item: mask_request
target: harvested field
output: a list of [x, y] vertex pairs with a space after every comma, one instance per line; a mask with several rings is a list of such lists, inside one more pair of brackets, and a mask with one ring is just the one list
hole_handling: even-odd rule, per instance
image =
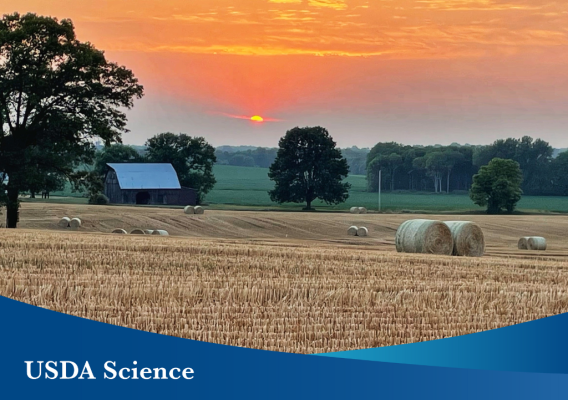
[[[427, 219], [453, 221], [465, 220], [477, 223], [483, 230], [487, 247], [486, 254], [507, 257], [524, 257], [535, 255], [540, 257], [559, 256], [568, 256], [568, 245], [566, 241], [568, 234], [568, 215], [507, 216], [465, 215], [374, 214], [356, 215], [345, 213], [309, 213], [224, 211], [210, 210], [206, 214], [187, 218], [181, 209], [117, 206], [97, 206], [68, 204], [22, 203], [20, 228], [63, 231], [57, 224], [61, 215], [79, 215], [83, 224], [77, 231], [109, 233], [118, 226], [129, 231], [139, 228], [168, 231], [170, 235], [204, 238], [270, 240], [281, 242], [293, 240], [373, 246], [386, 250], [393, 250], [395, 233], [402, 222], [411, 219]], [[520, 237], [528, 235], [533, 236], [543, 236], [547, 238], [547, 252], [519, 252], [517, 246]], [[366, 238], [355, 238], [345, 235], [349, 226], [366, 226], [373, 235]]]
[[[568, 227], [568, 218], [555, 216], [517, 217], [466, 216], [481, 226], [488, 239], [488, 256], [481, 258], [464, 258], [416, 254], [397, 254], [394, 245], [394, 233], [405, 215], [365, 215], [365, 223], [374, 231], [371, 238], [352, 238], [345, 235], [345, 226], [357, 223], [358, 215], [212, 212], [198, 218], [189, 218], [177, 210], [122, 207], [84, 206], [60, 206], [52, 211], [25, 204], [22, 213], [22, 226], [30, 229], [0, 231], [0, 295], [65, 313], [127, 327], [210, 342], [287, 352], [314, 353], [374, 347], [435, 339], [491, 329], [557, 314], [568, 311], [568, 252], [561, 247]], [[518, 251], [517, 238], [528, 229], [550, 238], [549, 252]], [[116, 227], [146, 226], [189, 237], [132, 236], [95, 233], [100, 230], [110, 231]], [[80, 215], [84, 225], [75, 232], [57, 231], [57, 215], [65, 215], [65, 209], [71, 209], [67, 214]]]

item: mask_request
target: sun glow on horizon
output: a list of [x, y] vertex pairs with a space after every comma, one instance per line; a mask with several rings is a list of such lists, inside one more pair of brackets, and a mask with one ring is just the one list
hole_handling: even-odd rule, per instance
[[246, 120], [257, 123], [274, 122], [279, 122], [283, 121], [282, 119], [278, 119], [274, 118], [264, 117], [257, 115], [250, 116], [244, 115], [237, 115], [221, 112], [211, 112], [211, 114], [215, 114], [222, 115], [229, 118], [239, 119]]

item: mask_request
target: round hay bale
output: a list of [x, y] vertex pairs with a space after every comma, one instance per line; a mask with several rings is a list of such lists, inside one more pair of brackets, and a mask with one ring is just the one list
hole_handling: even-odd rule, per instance
[[414, 220], [409, 220], [400, 225], [397, 231], [395, 239], [397, 252], [412, 253], [422, 253], [444, 255], [452, 255], [454, 245], [450, 229], [447, 225], [440, 221], [418, 219]]
[[116, 229], [111, 232], [114, 234], [127, 234], [127, 231], [123, 229]]
[[79, 218], [72, 218], [70, 222], [70, 227], [76, 229], [80, 227], [81, 227], [82, 222], [81, 221]]
[[146, 229], [144, 231], [145, 234], [150, 235], [154, 232], [154, 230], [150, 230]]
[[163, 230], [154, 230], [152, 234], [153, 235], [169, 236], [169, 233], [167, 231]]
[[71, 226], [70, 225], [71, 219], [67, 217], [63, 217], [58, 223], [58, 226], [63, 228], [67, 228]]
[[184, 213], [187, 214], [195, 214], [195, 207], [193, 206], [186, 206], [184, 209]]
[[197, 214], [204, 214], [205, 210], [203, 207], [199, 206], [195, 206], [194, 209], [194, 213]]
[[358, 231], [358, 227], [354, 226], [351, 226], [348, 230], [348, 235], [353, 236], [357, 236]]
[[467, 221], [450, 221], [445, 223], [450, 229], [454, 243], [453, 252], [453, 256], [480, 257], [484, 256], [485, 251], [485, 243], [483, 231], [478, 225], [473, 222]]
[[368, 211], [367, 210], [365, 207], [358, 207], [359, 213], [360, 214], [367, 214]]
[[360, 211], [358, 207], [351, 207], [350, 209], [350, 213], [353, 214], [359, 214]]
[[365, 227], [359, 227], [357, 230], [357, 236], [365, 237], [368, 236], [368, 229]]
[[529, 237], [527, 241], [527, 246], [528, 250], [533, 250], [542, 251], [546, 250], [547, 246], [546, 239], [542, 237]]
[[140, 229], [135, 229], [130, 232], [131, 235], [144, 235], [147, 233], [144, 230]]
[[523, 237], [519, 239], [518, 244], [518, 249], [525, 250], [529, 249], [528, 248], [528, 237]]

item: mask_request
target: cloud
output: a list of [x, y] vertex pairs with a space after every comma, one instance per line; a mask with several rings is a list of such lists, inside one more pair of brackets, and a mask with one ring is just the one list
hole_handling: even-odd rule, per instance
[[308, 4], [313, 7], [317, 7], [330, 8], [336, 10], [344, 10], [348, 7], [347, 6], [346, 2], [342, 0], [308, 0]]
[[[373, 0], [242, 0], [229, 7], [225, 1], [188, 2], [184, 0], [165, 0], [160, 8], [154, 8], [134, 0], [123, 0], [103, 9], [90, 3], [81, 5], [67, 0], [66, 7], [50, 5], [51, 14], [71, 17], [81, 29], [80, 34], [89, 34], [89, 39], [104, 49], [137, 52], [162, 52], [208, 54], [228, 54], [248, 56], [310, 55], [327, 56], [400, 58], [404, 59], [476, 57], [499, 54], [513, 54], [537, 47], [563, 46], [567, 44], [566, 9], [560, 2], [552, 0]], [[34, 8], [33, 0], [21, 0], [23, 8]]]
[[497, 11], [528, 10], [539, 10], [542, 6], [537, 5], [535, 0], [534, 4], [504, 3], [491, 0], [416, 0], [418, 5], [413, 8], [418, 9], [432, 9], [452, 11]]

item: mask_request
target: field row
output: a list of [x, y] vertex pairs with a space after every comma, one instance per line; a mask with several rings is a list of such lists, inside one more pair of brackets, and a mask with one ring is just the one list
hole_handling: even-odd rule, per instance
[[122, 326], [186, 338], [246, 347], [302, 353], [316, 353], [391, 345], [441, 338], [501, 327], [568, 311], [568, 271], [565, 261], [531, 259], [519, 260], [500, 258], [464, 259], [449, 257], [403, 255], [388, 251], [340, 247], [320, 244], [260, 243], [180, 238], [140, 237], [32, 231], [2, 231], [0, 246], [0, 295], [65, 313]]

